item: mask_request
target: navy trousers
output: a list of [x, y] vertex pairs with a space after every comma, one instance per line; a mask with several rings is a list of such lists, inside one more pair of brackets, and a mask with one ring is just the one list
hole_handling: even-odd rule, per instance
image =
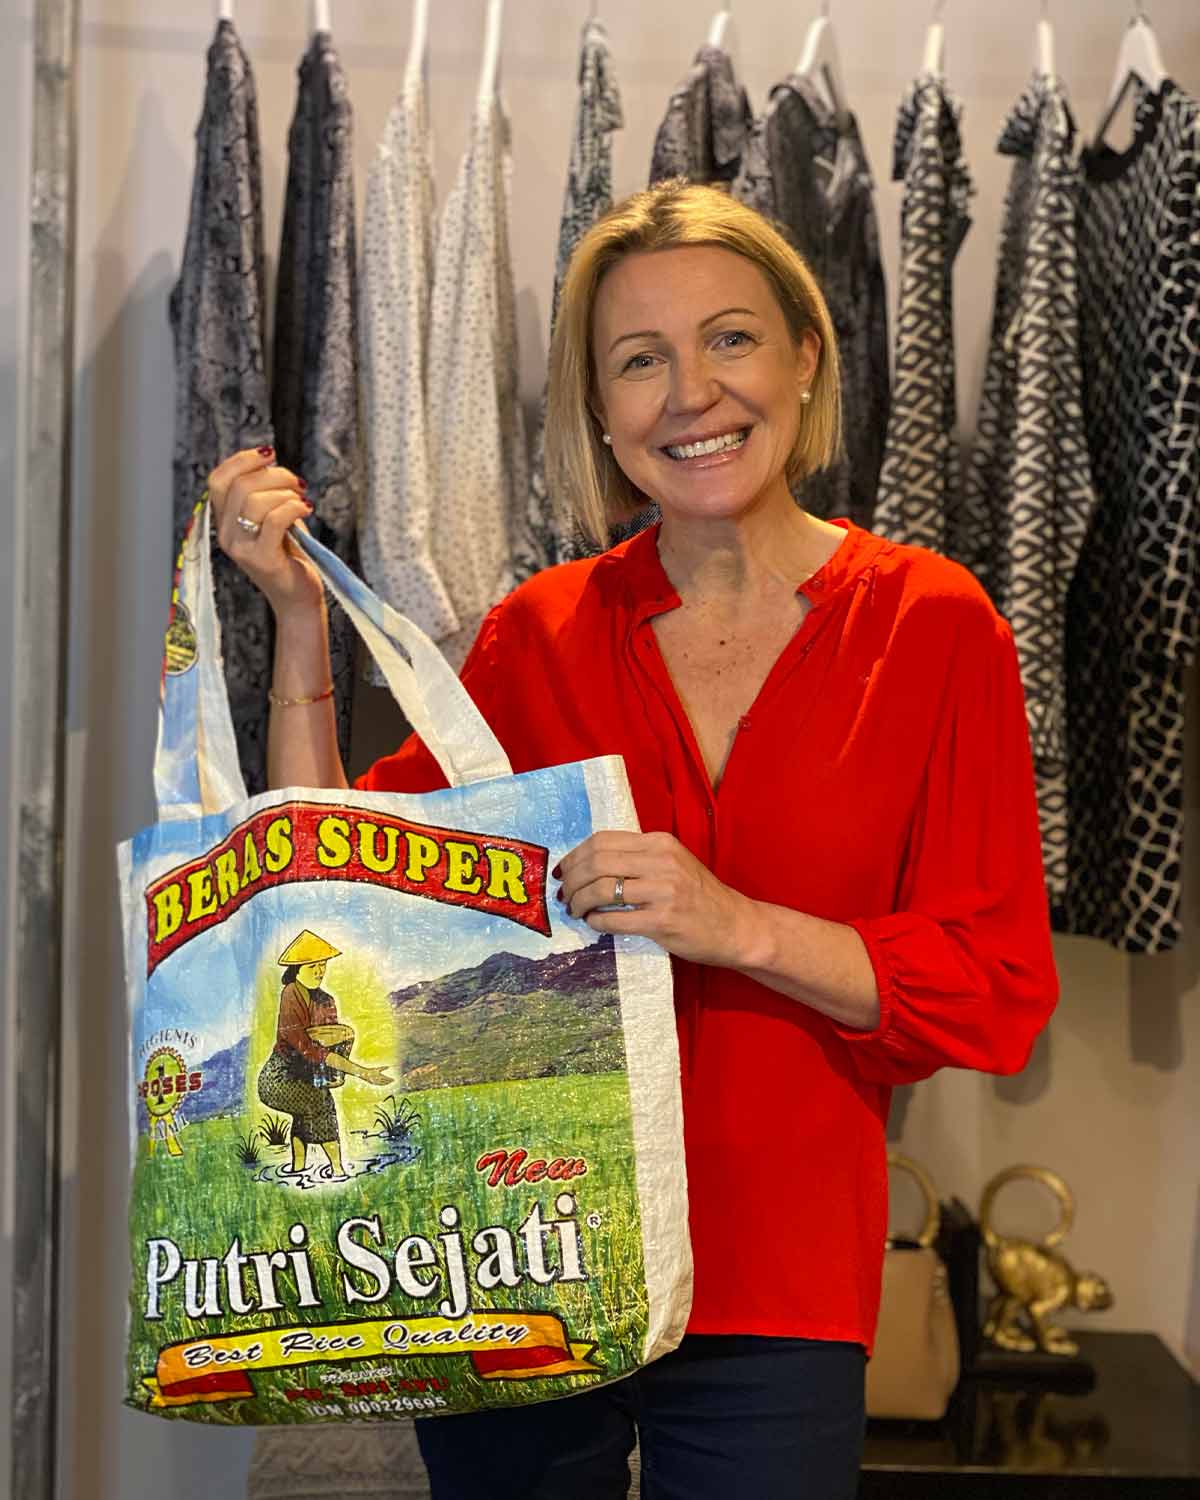
[[855, 1500], [864, 1429], [864, 1350], [856, 1344], [767, 1337], [687, 1336], [677, 1350], [621, 1381], [574, 1396], [521, 1408], [419, 1420], [415, 1424], [435, 1500], [625, 1500], [630, 1479], [628, 1456], [640, 1440], [643, 1500]]

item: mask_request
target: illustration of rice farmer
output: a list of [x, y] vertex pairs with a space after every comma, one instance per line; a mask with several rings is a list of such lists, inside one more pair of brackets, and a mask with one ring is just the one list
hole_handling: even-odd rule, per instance
[[383, 1067], [367, 1068], [350, 1057], [355, 1032], [338, 1021], [336, 1001], [321, 985], [329, 961], [341, 951], [305, 928], [276, 960], [284, 969], [278, 1015], [276, 1044], [258, 1074], [258, 1096], [264, 1106], [291, 1115], [291, 1170], [298, 1175], [306, 1169], [308, 1145], [319, 1144], [327, 1158], [332, 1176], [345, 1179], [337, 1112], [331, 1088], [343, 1085], [347, 1074], [378, 1087], [387, 1086], [393, 1081]]

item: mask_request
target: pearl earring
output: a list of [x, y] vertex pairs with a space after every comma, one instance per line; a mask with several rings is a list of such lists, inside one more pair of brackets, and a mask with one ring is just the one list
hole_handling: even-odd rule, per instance
[[811, 391], [805, 390], [800, 394], [799, 399], [800, 403], [804, 405], [808, 405], [812, 399]]
[[605, 444], [611, 446], [612, 444], [612, 438], [610, 434], [604, 432], [602, 439]]

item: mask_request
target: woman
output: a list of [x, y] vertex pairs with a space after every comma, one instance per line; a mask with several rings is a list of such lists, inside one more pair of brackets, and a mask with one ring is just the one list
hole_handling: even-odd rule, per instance
[[327, 1159], [323, 1180], [345, 1181], [347, 1177], [342, 1159], [337, 1110], [329, 1090], [335, 1081], [329, 1075], [347, 1074], [382, 1088], [393, 1081], [384, 1068], [368, 1068], [315, 1041], [310, 1029], [338, 1021], [335, 998], [321, 987], [329, 960], [340, 955], [340, 950], [306, 929], [288, 947], [277, 961], [284, 968], [276, 1032], [276, 1044], [260, 1069], [257, 1088], [262, 1104], [291, 1115], [291, 1172], [297, 1176], [306, 1170], [308, 1144], [319, 1144]]
[[[561, 861], [561, 901], [596, 930], [652, 936], [673, 954], [696, 1283], [691, 1321], [681, 1349], [625, 1381], [557, 1403], [417, 1424], [435, 1496], [611, 1498], [624, 1493], [627, 1453], [640, 1432], [645, 1497], [838, 1500], [855, 1494], [863, 1425], [863, 1373], [877, 1314], [886, 1218], [885, 1126], [891, 1089], [948, 1065], [1018, 1071], [1056, 1000], [1031, 765], [1012, 634], [967, 572], [940, 557], [806, 514], [790, 494], [839, 451], [838, 364], [829, 316], [809, 269], [764, 219], [715, 190], [671, 183], [620, 203], [581, 242], [566, 277], [552, 349], [547, 454], [554, 493], [567, 496], [594, 536], [653, 499], [663, 520], [600, 557], [549, 570], [516, 590], [485, 620], [462, 677], [519, 771], [600, 754], [624, 755], [644, 833], [598, 832]], [[300, 483], [261, 455], [238, 454], [211, 476], [223, 543], [268, 592], [279, 619], [271, 784], [345, 785], [336, 753], [319, 585], [284, 533], [303, 512]], [[443, 784], [426, 750], [413, 739], [358, 780], [365, 789], [417, 791]]]

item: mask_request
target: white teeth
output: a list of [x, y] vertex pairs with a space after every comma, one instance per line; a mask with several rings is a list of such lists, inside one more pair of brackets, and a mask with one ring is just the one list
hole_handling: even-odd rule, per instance
[[702, 455], [706, 455], [740, 446], [745, 440], [748, 433], [745, 429], [693, 444], [669, 446], [664, 450], [674, 459], [687, 459]]

